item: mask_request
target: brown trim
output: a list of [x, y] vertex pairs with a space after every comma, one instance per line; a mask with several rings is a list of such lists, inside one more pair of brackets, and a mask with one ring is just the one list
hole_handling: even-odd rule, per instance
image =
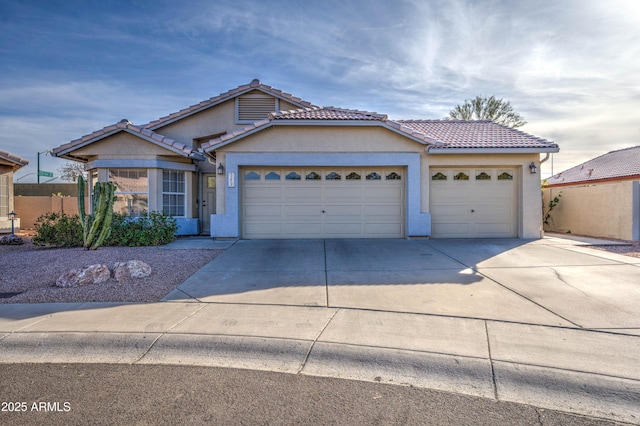
[[543, 185], [543, 188], [550, 188], [572, 186], [580, 186], [599, 183], [607, 183], [624, 181], [631, 180], [640, 180], [640, 174], [636, 175], [624, 176], [617, 177], [596, 179], [590, 180], [576, 181], [564, 183]]

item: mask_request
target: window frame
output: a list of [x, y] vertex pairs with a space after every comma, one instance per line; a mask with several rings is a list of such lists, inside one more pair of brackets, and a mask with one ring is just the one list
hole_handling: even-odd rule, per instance
[[[166, 169], [162, 169], [162, 211], [166, 214], [172, 217], [186, 217], [186, 191], [186, 172], [178, 170]], [[182, 214], [174, 214], [170, 211], [166, 212], [165, 196], [173, 196], [178, 197], [182, 196], [182, 206], [181, 204]], [[182, 191], [165, 191], [165, 172], [170, 174], [169, 186], [171, 186], [173, 176], [182, 176], [182, 181], [176, 179], [175, 183], [182, 186]], [[169, 203], [169, 211], [173, 207], [179, 206], [179, 204], [173, 204]]]

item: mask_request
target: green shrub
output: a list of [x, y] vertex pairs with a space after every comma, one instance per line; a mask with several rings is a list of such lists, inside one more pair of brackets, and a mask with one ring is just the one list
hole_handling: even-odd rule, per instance
[[67, 247], [81, 247], [83, 244], [83, 229], [78, 215], [71, 216], [61, 213], [50, 212], [40, 216], [35, 223], [35, 227], [37, 234], [33, 239], [33, 244], [40, 246]]
[[111, 225], [111, 233], [104, 245], [115, 246], [143, 246], [162, 245], [167, 244], [175, 239], [175, 234], [177, 230], [176, 219], [161, 212], [151, 212], [139, 217], [134, 217], [116, 213], [113, 214]]

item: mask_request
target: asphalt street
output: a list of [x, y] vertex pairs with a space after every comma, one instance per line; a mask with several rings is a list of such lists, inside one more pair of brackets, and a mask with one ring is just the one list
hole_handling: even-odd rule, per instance
[[5, 425], [120, 425], [165, 425], [187, 424], [262, 425], [318, 424], [371, 425], [381, 424], [426, 425], [547, 425], [579, 426], [616, 424], [607, 421], [502, 401], [405, 386], [260, 371], [207, 367], [100, 364], [1, 364], [0, 369], [0, 398], [2, 405], [0, 424]]

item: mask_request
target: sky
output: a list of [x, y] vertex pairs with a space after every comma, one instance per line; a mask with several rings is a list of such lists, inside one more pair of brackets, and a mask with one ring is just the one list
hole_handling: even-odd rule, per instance
[[477, 96], [494, 96], [507, 100], [529, 123], [519, 129], [557, 143], [561, 150], [542, 166], [541, 178], [554, 174], [610, 151], [640, 145], [640, 3], [636, 0], [360, 0], [286, 1], [78, 0], [0, 1], [0, 148], [31, 161], [14, 176], [20, 182], [36, 182], [37, 158], [40, 151], [41, 170], [54, 172], [67, 161], [47, 156], [46, 151], [126, 118], [136, 124], [144, 124], [256, 79], [314, 104], [386, 113], [392, 119], [442, 119], [457, 105]]

